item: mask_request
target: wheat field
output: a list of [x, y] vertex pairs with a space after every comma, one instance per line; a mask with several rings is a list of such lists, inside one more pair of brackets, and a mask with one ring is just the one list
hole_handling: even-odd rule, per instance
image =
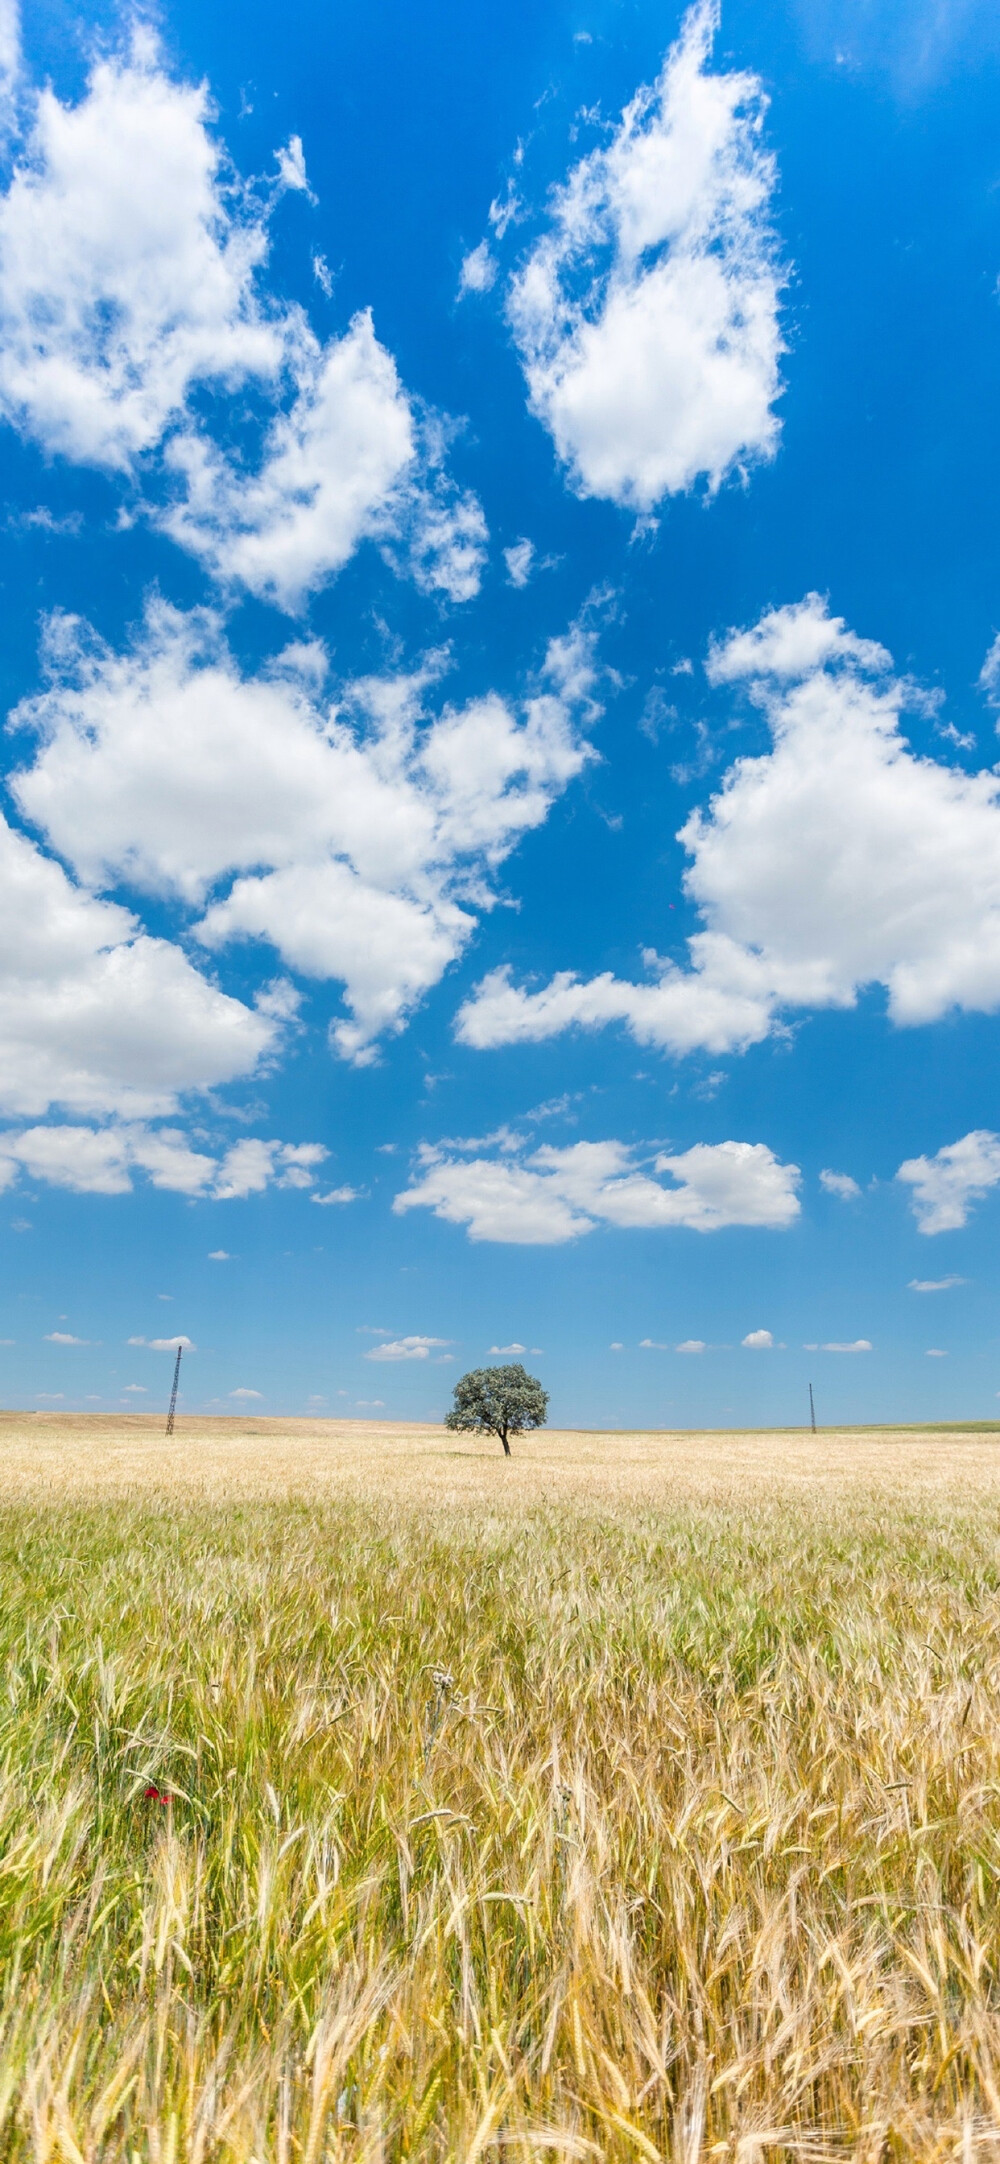
[[517, 1442], [509, 1465], [494, 1445], [430, 1428], [291, 1421], [182, 1421], [169, 1444], [151, 1421], [0, 1415], [0, 2156], [48, 2164], [320, 2164], [320, 2160], [657, 2159], [994, 2158], [1000, 2139], [1000, 1433], [965, 1429], [769, 1435], [543, 1434]]

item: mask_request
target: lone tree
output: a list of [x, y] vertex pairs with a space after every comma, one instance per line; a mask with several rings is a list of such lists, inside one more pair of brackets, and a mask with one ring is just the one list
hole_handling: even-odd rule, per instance
[[546, 1420], [548, 1394], [537, 1380], [531, 1377], [519, 1363], [475, 1370], [461, 1377], [454, 1386], [454, 1405], [444, 1424], [450, 1429], [495, 1434], [501, 1441], [505, 1456], [510, 1456], [509, 1436], [540, 1427]]

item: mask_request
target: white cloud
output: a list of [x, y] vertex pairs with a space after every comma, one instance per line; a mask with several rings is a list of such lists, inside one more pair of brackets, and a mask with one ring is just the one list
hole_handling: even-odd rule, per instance
[[225, 1261], [232, 1258], [228, 1252], [222, 1249], [213, 1251], [209, 1251], [208, 1259], [216, 1261]]
[[[151, 1128], [143, 1123], [127, 1123], [97, 1129], [76, 1125], [50, 1125], [0, 1132], [0, 1188], [10, 1185], [22, 1169], [33, 1179], [81, 1193], [121, 1194], [133, 1191], [132, 1172], [145, 1172], [154, 1188], [224, 1201], [263, 1191], [268, 1186], [310, 1188], [316, 1167], [329, 1153], [320, 1145], [289, 1145], [274, 1141], [248, 1140], [235, 1145], [220, 1159], [192, 1148], [187, 1136], [177, 1128]], [[209, 1259], [230, 1259], [221, 1249]]]
[[770, 679], [780, 683], [804, 680], [830, 664], [851, 664], [872, 674], [891, 667], [891, 656], [877, 642], [861, 639], [846, 626], [844, 619], [831, 617], [822, 598], [812, 592], [799, 603], [768, 611], [750, 631], [732, 631], [721, 641], [712, 641], [705, 669], [711, 683], [716, 685]]
[[639, 1345], [640, 1349], [647, 1349], [670, 1350], [669, 1345], [664, 1341], [655, 1341], [648, 1338], [645, 1338], [639, 1341]]
[[292, 612], [343, 566], [365, 538], [381, 542], [388, 557], [427, 590], [440, 589], [458, 603], [478, 590], [488, 531], [477, 498], [457, 491], [440, 469], [440, 431], [421, 432], [391, 356], [375, 336], [370, 312], [361, 312], [342, 338], [322, 347], [303, 328], [297, 341], [294, 401], [272, 421], [258, 472], [248, 473], [193, 428], [175, 436], [168, 447], [168, 464], [183, 479], [184, 495], [163, 514], [162, 523], [175, 541], [199, 555], [216, 577], [228, 584], [236, 583]]
[[768, 1329], [757, 1329], [747, 1334], [741, 1342], [743, 1347], [749, 1349], [773, 1349], [773, 1335]]
[[932, 1157], [922, 1156], [903, 1162], [895, 1177], [912, 1188], [912, 1206], [921, 1233], [931, 1235], [965, 1226], [971, 1205], [1000, 1182], [1000, 1137], [988, 1130], [974, 1130], [953, 1144], [945, 1146]]
[[315, 202], [310, 190], [306, 172], [304, 152], [301, 137], [293, 135], [286, 146], [279, 148], [275, 155], [278, 166], [281, 185], [286, 189], [295, 192], [303, 192]]
[[0, 207], [0, 404], [7, 417], [53, 452], [120, 469], [157, 441], [199, 379], [234, 384], [250, 375], [272, 377], [281, 365], [283, 336], [255, 304], [251, 281], [267, 250], [262, 221], [249, 200], [227, 184], [221, 153], [208, 131], [206, 87], [174, 84], [159, 69], [151, 35], [140, 32], [130, 60], [99, 61], [79, 105], [65, 108], [48, 88], [39, 93], [32, 136]]
[[221, 1200], [240, 1199], [263, 1191], [271, 1185], [286, 1188], [308, 1189], [313, 1185], [314, 1169], [329, 1155], [324, 1146], [317, 1144], [294, 1145], [249, 1138], [231, 1147], [215, 1171], [214, 1197]]
[[559, 1244], [603, 1224], [629, 1229], [684, 1226], [705, 1233], [733, 1224], [783, 1229], [799, 1214], [797, 1166], [780, 1164], [766, 1145], [731, 1142], [696, 1146], [676, 1156], [657, 1155], [653, 1169], [676, 1183], [668, 1186], [640, 1169], [629, 1146], [616, 1141], [575, 1144], [563, 1149], [546, 1146], [517, 1157], [469, 1158], [426, 1146], [420, 1151], [415, 1179], [393, 1202], [396, 1213], [427, 1206], [448, 1222], [468, 1225], [470, 1239], [526, 1244]]
[[985, 658], [980, 674], [979, 683], [990, 704], [994, 706], [1000, 706], [1000, 633], [993, 640]]
[[175, 1352], [180, 1349], [192, 1352], [198, 1350], [189, 1337], [182, 1334], [167, 1338], [155, 1338], [150, 1340], [138, 1335], [130, 1337], [127, 1342], [132, 1347], [141, 1347], [160, 1352]]
[[510, 224], [519, 222], [524, 209], [513, 179], [509, 177], [506, 191], [503, 197], [498, 196], [491, 201], [488, 216], [498, 241], [502, 241]]
[[234, 1399], [241, 1400], [250, 1400], [261, 1399], [263, 1394], [254, 1388], [239, 1387], [230, 1391], [229, 1396]]
[[756, 76], [707, 71], [719, 13], [717, 0], [700, 0], [689, 11], [655, 87], [637, 92], [610, 143], [582, 160], [552, 197], [550, 228], [532, 250], [508, 288], [508, 315], [525, 370], [531, 408], [548, 429], [577, 489], [648, 513], [664, 496], [688, 490], [701, 475], [714, 491], [731, 470], [773, 453], [779, 429], [771, 408], [778, 392], [780, 274], [768, 218], [775, 163], [762, 146], [763, 94]]
[[523, 538], [503, 551], [508, 577], [508, 583], [516, 588], [524, 588], [530, 580], [535, 552], [533, 543], [528, 538]]
[[123, 1387], [126, 1394], [148, 1394], [147, 1386], [131, 1384]]
[[594, 1028], [621, 1019], [637, 1041], [673, 1051], [740, 1051], [780, 1028], [782, 1010], [852, 1006], [865, 985], [885, 986], [891, 1019], [902, 1026], [934, 1021], [953, 1008], [993, 1013], [1000, 1005], [1000, 778], [913, 754], [900, 730], [907, 705], [926, 712], [928, 702], [910, 684], [887, 675], [888, 656], [871, 641], [857, 640], [814, 594], [801, 605], [769, 612], [752, 633], [734, 633], [711, 652], [710, 671], [718, 683], [748, 675], [751, 695], [769, 721], [773, 749], [736, 760], [707, 809], [694, 811], [679, 835], [692, 860], [683, 883], [705, 926], [689, 942], [689, 969], [649, 957], [657, 981], [633, 984], [604, 973], [587, 982], [564, 970], [538, 991], [520, 990], [504, 969], [487, 975], [457, 1018], [457, 1034], [473, 1045], [535, 1041], [574, 1025]]
[[624, 1349], [623, 1343], [620, 1341], [612, 1341], [609, 1347], [610, 1350], [616, 1351], [620, 1351]]
[[16, 0], [0, 0], [0, 137], [13, 132], [16, 125], [16, 112], [22, 65], [20, 27], [20, 10]]
[[[97, 62], [79, 104], [64, 107], [49, 88], [39, 93], [32, 135], [0, 207], [0, 413], [52, 453], [126, 473], [162, 450], [175, 499], [159, 514], [167, 530], [225, 582], [237, 582], [291, 610], [338, 570], [364, 538], [376, 539], [396, 567], [460, 600], [477, 590], [487, 536], [480, 505], [445, 479], [442, 423], [418, 415], [365, 311], [342, 336], [321, 346], [300, 307], [282, 305], [262, 289], [269, 207], [282, 188], [309, 192], [300, 138], [279, 151], [277, 188], [255, 192], [236, 177], [212, 131], [208, 88], [170, 80], [151, 30], [138, 28], [129, 55]], [[225, 455], [191, 414], [191, 395], [202, 383], [232, 395], [251, 379], [273, 412], [259, 461], [244, 468]]]
[[[359, 680], [331, 708], [318, 703], [316, 686], [326, 658], [315, 643], [290, 649], [268, 677], [242, 678], [214, 615], [197, 610], [186, 616], [155, 600], [133, 648], [120, 655], [101, 645], [72, 617], [52, 620], [46, 642], [52, 688], [18, 708], [14, 722], [42, 739], [35, 763], [12, 779], [18, 805], [92, 885], [127, 882], [196, 907], [214, 895], [196, 935], [212, 948], [246, 937], [268, 942], [305, 975], [343, 980], [352, 1016], [334, 1029], [335, 1046], [347, 1057], [364, 1059], [380, 1031], [396, 1028], [460, 952], [476, 926], [470, 903], [488, 907], [490, 875], [592, 755], [579, 726], [593, 714], [593, 633], [578, 626], [550, 644], [540, 677], [518, 711], [493, 692], [428, 715], [428, 695], [444, 657], [408, 676]], [[275, 1025], [211, 991], [174, 949], [145, 942], [183, 981], [240, 1044], [229, 1072], [248, 1070], [247, 1037], [262, 1051], [275, 1037]], [[87, 901], [98, 922], [129, 925], [124, 913]], [[171, 1039], [184, 1040], [175, 1016], [170, 1016]]]
[[193, 968], [177, 945], [145, 934], [128, 910], [79, 891], [59, 866], [0, 818], [0, 1111], [15, 1116], [43, 1113], [53, 1103], [81, 1113], [125, 1112], [145, 1116], [171, 1112], [182, 1092], [210, 1088], [251, 1073], [278, 1040], [276, 1021], [223, 994]]
[[942, 1358], [948, 1356], [944, 1349], [936, 1348], [928, 1348], [926, 1351], [926, 1357]]
[[828, 1342], [817, 1348], [809, 1347], [805, 1349], [819, 1349], [829, 1353], [844, 1354], [870, 1352], [873, 1348], [871, 1342], [865, 1339], [859, 1339], [850, 1343], [838, 1342]]
[[58, 1331], [45, 1334], [47, 1342], [68, 1346], [83, 1346], [90, 1342], [72, 1334]]
[[496, 260], [491, 253], [488, 241], [484, 239], [473, 249], [466, 254], [461, 263], [458, 288], [458, 299], [469, 293], [483, 293], [489, 291], [495, 283], [498, 267]]
[[695, 1355], [703, 1353], [707, 1348], [705, 1341], [690, 1339], [678, 1343], [675, 1349], [678, 1353]]
[[861, 1191], [857, 1182], [849, 1175], [825, 1169], [819, 1173], [820, 1184], [825, 1191], [845, 1201], [858, 1197]]
[[967, 1282], [965, 1278], [955, 1274], [950, 1274], [939, 1280], [920, 1280], [916, 1279], [909, 1281], [908, 1288], [922, 1294], [932, 1293], [942, 1291]]
[[527, 1348], [522, 1344], [515, 1342], [503, 1347], [494, 1345], [489, 1348], [490, 1355], [523, 1355]]
[[487, 973], [458, 1012], [454, 1031], [459, 1041], [480, 1050], [511, 1043], [539, 1042], [574, 1027], [597, 1028], [622, 1021], [637, 1044], [662, 1047], [678, 1055], [698, 1049], [720, 1054], [743, 1049], [766, 1036], [772, 1025], [772, 1008], [765, 977], [757, 958], [743, 956], [733, 945], [702, 934], [691, 942], [702, 969], [687, 972], [668, 966], [656, 983], [644, 984], [616, 979], [609, 971], [584, 981], [571, 971], [560, 971], [536, 993], [514, 985], [508, 965]]
[[370, 1349], [362, 1356], [369, 1361], [391, 1361], [426, 1360], [433, 1349], [447, 1346], [451, 1341], [429, 1336], [411, 1335], [400, 1339], [388, 1341]]
[[349, 1185], [345, 1185], [332, 1189], [323, 1194], [313, 1194], [310, 1200], [321, 1206], [328, 1206], [345, 1205], [360, 1198], [362, 1191]]

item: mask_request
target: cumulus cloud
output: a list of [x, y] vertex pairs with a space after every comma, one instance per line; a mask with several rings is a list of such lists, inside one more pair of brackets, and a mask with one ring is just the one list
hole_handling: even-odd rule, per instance
[[251, 1073], [278, 1041], [278, 1019], [221, 993], [172, 942], [147, 935], [129, 910], [80, 891], [62, 868], [0, 818], [0, 1113], [35, 1116], [55, 1104], [76, 1112], [157, 1115], [172, 1112], [184, 1091], [205, 1090]]
[[179, 1334], [168, 1338], [156, 1338], [149, 1340], [140, 1335], [131, 1336], [127, 1341], [130, 1347], [141, 1347], [159, 1352], [175, 1352], [179, 1349], [194, 1352], [197, 1348], [187, 1335]]
[[17, 104], [22, 67], [20, 27], [20, 10], [16, 0], [0, 0], [0, 139], [12, 133], [16, 126]]
[[843, 618], [831, 617], [822, 597], [811, 593], [801, 602], [766, 612], [757, 625], [747, 631], [732, 631], [723, 639], [711, 643], [706, 669], [709, 681], [715, 685], [767, 680], [782, 683], [805, 680], [827, 665], [848, 663], [870, 673], [890, 668], [892, 656], [876, 642], [860, 638], [847, 627]]
[[845, 1201], [858, 1197], [861, 1191], [857, 1182], [849, 1175], [823, 1168], [819, 1175], [820, 1183], [825, 1191]]
[[966, 1283], [967, 1279], [955, 1274], [950, 1274], [938, 1280], [924, 1280], [914, 1279], [909, 1282], [908, 1288], [922, 1294], [938, 1292]]
[[[352, 1017], [334, 1028], [335, 1047], [349, 1058], [365, 1059], [380, 1031], [396, 1028], [461, 951], [476, 925], [472, 905], [489, 906], [489, 877], [526, 831], [543, 823], [552, 802], [592, 755], [580, 729], [594, 710], [594, 633], [578, 625], [551, 643], [540, 676], [519, 709], [490, 691], [458, 707], [427, 704], [443, 655], [412, 675], [356, 681], [333, 706], [316, 696], [326, 657], [314, 643], [291, 648], [268, 677], [243, 677], [211, 612], [183, 614], [155, 600], [131, 649], [120, 654], [100, 644], [72, 617], [53, 620], [46, 639], [51, 688], [20, 706], [12, 721], [41, 739], [36, 759], [11, 782], [19, 806], [91, 885], [128, 883], [198, 908], [212, 897], [195, 935], [214, 950], [244, 938], [266, 942], [303, 975], [342, 981]], [[253, 1032], [262, 1051], [277, 1027], [230, 1002], [232, 1031]], [[171, 947], [165, 950], [205, 999], [219, 1000]]]
[[262, 1398], [262, 1393], [255, 1389], [247, 1387], [236, 1387], [228, 1395], [235, 1400], [258, 1400]]
[[142, 30], [128, 59], [99, 61], [78, 106], [63, 106], [49, 88], [39, 93], [32, 135], [0, 207], [0, 401], [7, 418], [52, 451], [89, 463], [127, 470], [137, 454], [155, 445], [197, 381], [228, 383], [277, 375], [284, 354], [280, 326], [268, 320], [254, 297], [253, 279], [267, 252], [262, 217], [250, 198], [230, 183], [221, 151], [210, 133], [207, 87], [172, 83], [158, 64], [154, 39]]
[[665, 496], [689, 489], [700, 476], [714, 491], [731, 470], [772, 454], [779, 430], [772, 408], [779, 391], [779, 297], [782, 279], [768, 216], [776, 169], [761, 140], [765, 103], [758, 78], [746, 72], [712, 73], [709, 66], [719, 15], [717, 0], [700, 0], [689, 11], [656, 85], [638, 90], [608, 145], [582, 159], [552, 196], [549, 226], [510, 283], [506, 309], [528, 381], [530, 407], [548, 429], [578, 491], [648, 513]]
[[[443, 472], [443, 425], [418, 413], [365, 311], [324, 346], [300, 308], [283, 305], [263, 288], [268, 215], [277, 190], [253, 190], [235, 176], [212, 129], [208, 87], [175, 82], [165, 72], [153, 32], [138, 28], [129, 53], [97, 62], [80, 102], [67, 107], [48, 88], [38, 95], [32, 134], [0, 206], [0, 413], [49, 452], [122, 473], [168, 476], [171, 501], [159, 514], [167, 530], [226, 583], [238, 583], [290, 610], [338, 570], [364, 538], [375, 539], [398, 569], [460, 601], [478, 589], [486, 525], [477, 499], [456, 490]], [[251, 386], [266, 412], [259, 456], [240, 463], [192, 415], [192, 394], [205, 384], [223, 395]], [[302, 142], [295, 136], [277, 155], [278, 189], [308, 191]]]
[[771, 1331], [766, 1329], [757, 1329], [748, 1333], [741, 1342], [744, 1348], [757, 1350], [766, 1349], [773, 1349], [774, 1340]]
[[797, 1166], [781, 1164], [766, 1145], [734, 1142], [696, 1146], [678, 1155], [658, 1154], [652, 1169], [673, 1184], [642, 1170], [634, 1152], [623, 1142], [607, 1141], [534, 1149], [491, 1158], [459, 1156], [454, 1148], [423, 1147], [411, 1185], [394, 1199], [395, 1213], [425, 1206], [447, 1222], [467, 1225], [471, 1240], [543, 1245], [563, 1243], [602, 1224], [628, 1229], [682, 1227], [708, 1233], [734, 1224], [779, 1229], [789, 1226], [799, 1214]]
[[416, 1360], [427, 1360], [432, 1350], [446, 1347], [451, 1341], [429, 1336], [412, 1335], [394, 1340], [390, 1340], [368, 1350], [363, 1356], [366, 1360], [376, 1362], [383, 1361], [392, 1362]]
[[217, 1171], [213, 1193], [217, 1199], [245, 1199], [248, 1195], [262, 1192], [272, 1184], [285, 1188], [309, 1189], [313, 1183], [315, 1168], [329, 1155], [324, 1146], [317, 1144], [292, 1145], [273, 1141], [246, 1139], [236, 1144], [226, 1154]]
[[514, 1341], [509, 1345], [502, 1347], [495, 1345], [489, 1348], [490, 1356], [501, 1355], [523, 1355], [527, 1349], [524, 1345]]
[[257, 470], [249, 472], [193, 428], [176, 434], [168, 448], [168, 466], [184, 480], [183, 496], [163, 513], [161, 523], [175, 541], [197, 554], [220, 581], [245, 587], [292, 613], [347, 562], [363, 539], [379, 541], [388, 560], [409, 572], [424, 590], [441, 589], [453, 602], [468, 600], [478, 589], [488, 533], [478, 499], [455, 488], [440, 467], [440, 430], [422, 433], [391, 356], [376, 338], [370, 312], [361, 312], [341, 339], [322, 347], [300, 327], [293, 401], [272, 421]]
[[523, 990], [501, 968], [485, 978], [457, 1017], [457, 1034], [473, 1046], [540, 1040], [571, 1026], [596, 1027], [622, 1020], [636, 1040], [672, 1051], [739, 1052], [780, 1028], [783, 1010], [852, 1006], [863, 986], [884, 985], [891, 1019], [902, 1026], [934, 1021], [953, 1008], [993, 1013], [1000, 1005], [1000, 778], [913, 754], [900, 728], [908, 705], [926, 713], [928, 703], [908, 682], [891, 676], [886, 651], [849, 631], [815, 594], [795, 606], [769, 611], [751, 633], [735, 632], [711, 650], [708, 673], [717, 684], [744, 682], [771, 729], [771, 750], [735, 761], [707, 809], [694, 811], [679, 834], [691, 860], [683, 883], [705, 926], [690, 939], [688, 969], [648, 957], [654, 981], [634, 984], [605, 973], [586, 981], [565, 970], [537, 991]]
[[72, 1334], [58, 1331], [54, 1331], [46, 1334], [46, 1342], [69, 1346], [83, 1346], [90, 1342]]
[[[922, 1156], [904, 1161], [895, 1177], [912, 1188], [911, 1202], [920, 1233], [931, 1235], [965, 1226], [971, 1205], [1000, 1182], [1000, 1136], [988, 1130], [974, 1130], [959, 1140], [940, 1149], [933, 1157]], [[936, 1290], [961, 1280], [953, 1278], [932, 1283], [915, 1281], [915, 1289]]]
[[495, 283], [498, 267], [496, 260], [491, 253], [488, 241], [483, 240], [463, 258], [460, 268], [458, 297], [462, 298], [469, 293], [483, 293], [489, 291]]
[[707, 1349], [706, 1342], [694, 1338], [679, 1342], [675, 1348], [678, 1353], [687, 1354], [701, 1354]]
[[[870, 1352], [873, 1348], [871, 1341], [862, 1338], [851, 1342], [828, 1342], [817, 1348], [825, 1352], [839, 1354], [846, 1354]], [[810, 1347], [805, 1349], [818, 1349]]]
[[[310, 1188], [318, 1165], [329, 1154], [321, 1144], [291, 1145], [275, 1141], [243, 1140], [218, 1158], [192, 1147], [188, 1137], [177, 1128], [153, 1128], [137, 1122], [99, 1128], [54, 1124], [0, 1132], [0, 1188], [10, 1186], [22, 1171], [35, 1180], [80, 1193], [122, 1194], [133, 1191], [133, 1172], [144, 1173], [153, 1187], [194, 1197], [228, 1201], [264, 1191], [268, 1186]], [[209, 1259], [230, 1259], [221, 1250]]]

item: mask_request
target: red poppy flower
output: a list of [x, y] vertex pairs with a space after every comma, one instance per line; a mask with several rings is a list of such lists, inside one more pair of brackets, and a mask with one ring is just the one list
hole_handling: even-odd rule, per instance
[[152, 1800], [166, 1805], [174, 1800], [168, 1792], [162, 1792], [155, 1786], [148, 1786], [144, 1792], [145, 1800]]

